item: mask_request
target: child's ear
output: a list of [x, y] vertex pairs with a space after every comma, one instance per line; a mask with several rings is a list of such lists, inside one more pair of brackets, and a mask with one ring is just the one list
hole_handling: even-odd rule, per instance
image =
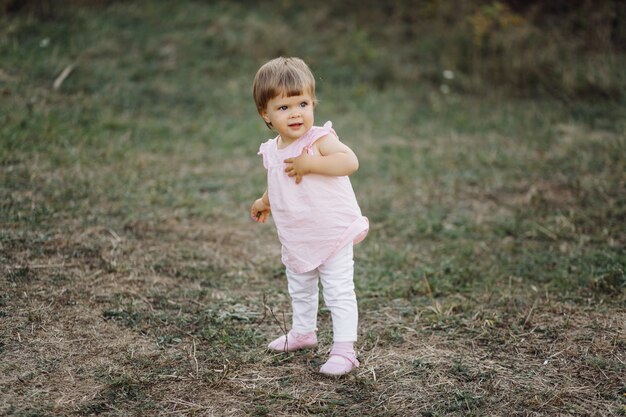
[[265, 122], [269, 124], [270, 123], [270, 119], [267, 111], [265, 110], [260, 110], [259, 112], [260, 116], [264, 119]]

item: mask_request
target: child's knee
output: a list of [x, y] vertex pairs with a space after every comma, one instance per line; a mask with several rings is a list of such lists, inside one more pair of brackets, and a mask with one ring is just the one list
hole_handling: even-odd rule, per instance
[[326, 303], [330, 305], [334, 305], [338, 303], [356, 303], [356, 295], [354, 290], [354, 286], [348, 287], [338, 286], [334, 288], [324, 288], [324, 299]]

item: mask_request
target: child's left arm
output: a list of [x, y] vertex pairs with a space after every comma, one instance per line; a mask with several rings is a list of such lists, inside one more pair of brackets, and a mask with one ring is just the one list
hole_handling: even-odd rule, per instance
[[285, 171], [291, 177], [296, 177], [296, 184], [300, 183], [304, 175], [311, 174], [316, 174], [332, 176], [348, 176], [355, 172], [359, 166], [358, 159], [355, 154], [348, 146], [344, 144], [333, 134], [329, 134], [317, 140], [313, 145], [316, 150], [318, 155], [309, 155], [305, 147], [300, 156], [293, 158], [289, 158], [283, 161], [287, 164]]

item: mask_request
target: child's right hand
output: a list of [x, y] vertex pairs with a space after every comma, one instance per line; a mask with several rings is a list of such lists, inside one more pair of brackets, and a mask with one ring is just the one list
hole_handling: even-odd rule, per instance
[[252, 219], [257, 222], [265, 223], [267, 220], [271, 212], [270, 206], [266, 204], [263, 200], [263, 198], [258, 198], [253, 204], [251, 208], [250, 215]]

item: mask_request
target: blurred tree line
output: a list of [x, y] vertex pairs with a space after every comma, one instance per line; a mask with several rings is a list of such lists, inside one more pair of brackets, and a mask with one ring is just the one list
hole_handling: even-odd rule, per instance
[[[468, 93], [483, 92], [496, 88], [517, 95], [527, 96], [545, 94], [568, 100], [624, 100], [626, 94], [626, 0], [420, 0], [397, 0], [388, 2], [375, 0], [356, 0], [301, 2], [294, 0], [255, 1], [239, 0], [232, 3], [251, 9], [270, 4], [285, 21], [302, 14], [321, 14], [326, 22], [351, 33], [347, 41], [336, 43], [333, 54], [339, 64], [351, 69], [346, 73], [381, 89], [391, 83], [420, 82]], [[0, 13], [6, 15], [30, 13], [41, 19], [59, 19], [68, 7], [106, 7], [116, 0], [0, 0]], [[270, 42], [270, 46], [258, 45], [253, 53], [268, 56], [288, 53]], [[195, 0], [196, 3], [216, 4], [220, 2]]]
[[502, 87], [515, 94], [528, 95], [547, 93], [565, 99], [623, 99], [626, 89], [626, 2], [621, 0], [465, 0], [461, 1], [429, 0], [420, 1], [400, 0], [391, 2], [347, 0], [333, 3], [336, 16], [355, 15], [360, 25], [367, 27], [390, 48], [389, 60], [392, 65], [382, 68], [383, 74], [374, 74], [373, 79], [386, 80], [389, 72], [403, 78], [416, 73], [435, 84], [444, 81], [459, 89], [470, 91], [481, 91], [496, 86]]

